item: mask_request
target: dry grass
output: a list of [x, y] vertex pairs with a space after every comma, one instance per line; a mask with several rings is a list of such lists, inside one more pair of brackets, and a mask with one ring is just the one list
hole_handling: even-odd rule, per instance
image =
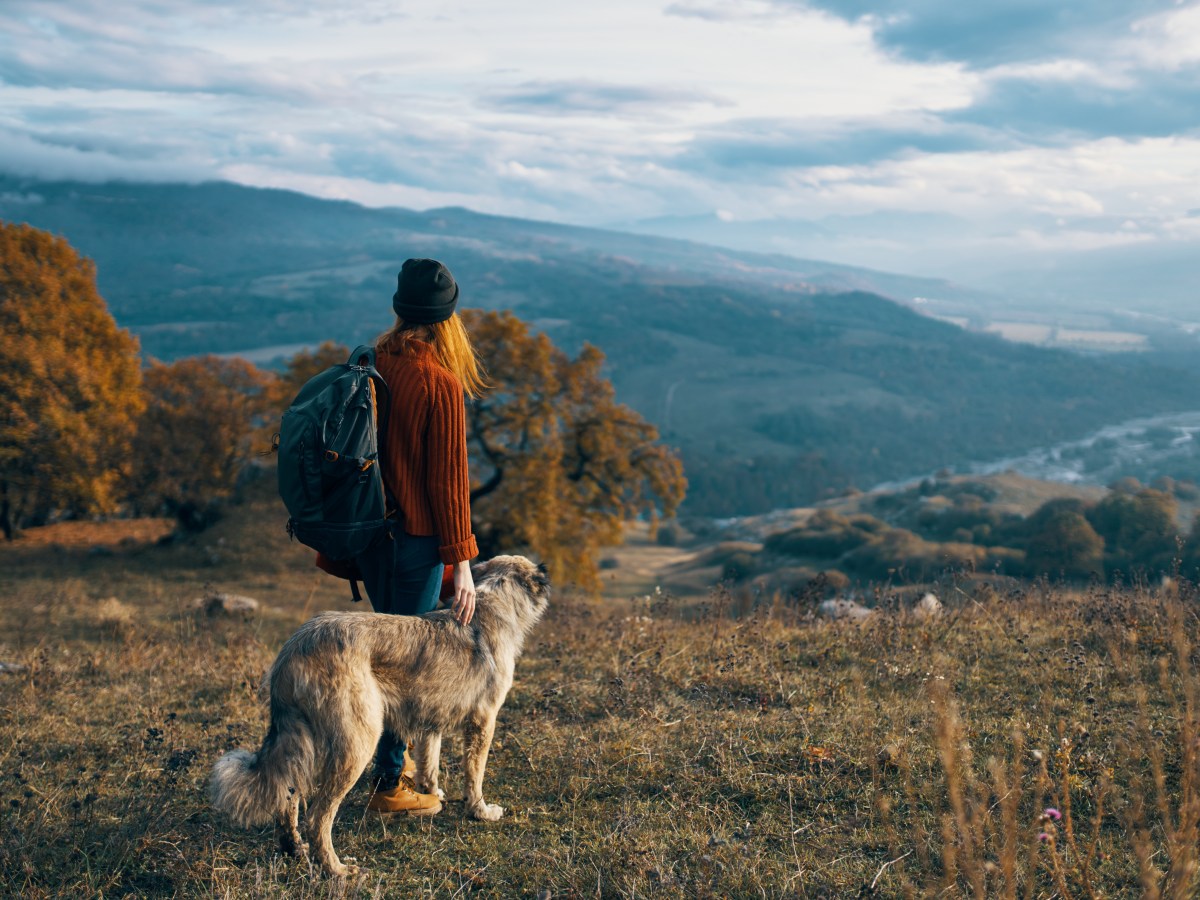
[[167, 518], [140, 518], [136, 519], [119, 519], [103, 522], [97, 522], [84, 520], [63, 522], [22, 532], [13, 547], [23, 549], [33, 547], [53, 546], [90, 549], [97, 547], [108, 549], [128, 549], [135, 546], [153, 543], [172, 532], [174, 521]]
[[[1160, 595], [1140, 588], [1073, 594], [1037, 586], [948, 597], [951, 612], [933, 623], [885, 615], [862, 627], [816, 623], [794, 606], [735, 610], [719, 595], [708, 612], [679, 608], [667, 597], [597, 604], [562, 597], [534, 636], [497, 730], [488, 779], [491, 799], [512, 809], [495, 825], [468, 821], [454, 802], [432, 820], [385, 819], [366, 811], [363, 786], [353, 792], [335, 827], [338, 849], [369, 869], [350, 885], [315, 877], [300, 863], [275, 857], [271, 829], [241, 832], [209, 811], [202, 788], [212, 763], [226, 748], [256, 746], [266, 728], [256, 684], [285, 636], [313, 609], [345, 605], [337, 582], [314, 582], [300, 551], [277, 542], [252, 508], [197, 544], [107, 558], [56, 552], [0, 558], [0, 660], [26, 667], [0, 679], [0, 896], [324, 897], [328, 896], [755, 897], [824, 896], [1194, 896], [1200, 819], [1196, 598]], [[200, 619], [188, 606], [206, 581], [266, 600], [264, 612], [247, 620]], [[458, 785], [454, 745], [446, 757], [449, 791]]]

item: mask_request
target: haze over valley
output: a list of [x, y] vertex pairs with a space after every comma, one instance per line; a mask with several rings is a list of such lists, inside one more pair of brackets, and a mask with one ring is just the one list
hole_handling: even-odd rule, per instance
[[[1143, 334], [1139, 353], [1082, 354], [1006, 341], [989, 331], [989, 296], [945, 282], [660, 238], [483, 215], [462, 209], [374, 209], [287, 192], [216, 183], [197, 185], [84, 184], [9, 179], [0, 185], [0, 216], [60, 232], [98, 263], [99, 284], [118, 321], [138, 334], [145, 354], [166, 359], [199, 353], [237, 354], [264, 364], [329, 339], [351, 344], [370, 339], [387, 325], [398, 256], [427, 255], [446, 260], [463, 285], [463, 305], [512, 310], [573, 353], [587, 340], [603, 349], [618, 396], [656, 424], [667, 442], [681, 449], [690, 481], [689, 512], [725, 516], [809, 503], [844, 491], [949, 468], [961, 469], [1071, 440], [1122, 421], [1195, 410], [1198, 381], [1182, 345], [1194, 336], [1167, 330]], [[985, 324], [965, 329], [929, 314], [927, 296], [946, 298]], [[1119, 474], [1184, 476], [1195, 460], [1176, 454]]]

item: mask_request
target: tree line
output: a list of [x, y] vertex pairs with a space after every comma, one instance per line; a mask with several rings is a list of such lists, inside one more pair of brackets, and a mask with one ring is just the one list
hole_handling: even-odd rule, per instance
[[722, 578], [734, 584], [754, 579], [759, 586], [794, 594], [809, 591], [819, 575], [824, 588], [841, 589], [855, 579], [874, 582], [919, 583], [951, 573], [1006, 576], [1083, 583], [1092, 581], [1114, 583], [1179, 576], [1194, 582], [1200, 574], [1200, 514], [1188, 527], [1179, 527], [1181, 500], [1194, 505], [1200, 498], [1200, 487], [1164, 477], [1147, 486], [1132, 478], [1122, 478], [1101, 498], [1059, 497], [1046, 501], [1026, 515], [999, 501], [997, 488], [984, 481], [926, 481], [909, 489], [871, 496], [856, 512], [819, 508], [799, 526], [767, 535], [759, 552], [732, 543], [716, 548], [709, 561], [722, 566]]
[[[9, 540], [24, 528], [81, 516], [170, 515], [188, 532], [211, 524], [247, 469], [257, 465], [286, 405], [309, 377], [350, 355], [347, 348], [330, 342], [292, 357], [281, 372], [264, 371], [243, 360], [205, 356], [143, 364], [137, 339], [117, 325], [96, 287], [94, 266], [64, 239], [31, 227], [0, 222], [0, 528]], [[466, 310], [463, 315], [489, 375], [491, 390], [468, 408], [474, 526], [484, 554], [525, 550], [541, 556], [557, 579], [594, 588], [599, 548], [619, 542], [628, 520], [673, 515], [687, 488], [679, 459], [637, 413], [618, 402], [602, 373], [603, 353], [587, 345], [573, 358], [510, 313]]]

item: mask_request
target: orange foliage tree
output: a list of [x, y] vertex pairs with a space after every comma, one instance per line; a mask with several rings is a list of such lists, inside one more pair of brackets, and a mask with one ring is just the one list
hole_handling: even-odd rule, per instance
[[261, 425], [254, 431], [252, 439], [255, 446], [265, 453], [272, 447], [275, 434], [279, 431], [281, 417], [307, 381], [332, 366], [345, 363], [349, 357], [350, 349], [334, 341], [325, 341], [315, 348], [298, 352], [286, 361], [284, 371], [280, 373], [262, 373], [266, 379], [263, 394], [263, 415]]
[[263, 415], [273, 378], [244, 360], [203, 356], [183, 359], [170, 364], [153, 361], [143, 375], [148, 406], [138, 423], [134, 444], [134, 462], [126, 484], [131, 503], [139, 513], [165, 512], [177, 518], [186, 530], [200, 530], [212, 522], [216, 515], [219, 501], [229, 496], [252, 454], [251, 434]]
[[[466, 310], [462, 315], [488, 373], [490, 387], [480, 400], [467, 403], [467, 428], [472, 478], [472, 519], [483, 555], [530, 550], [543, 558], [555, 578], [590, 589], [597, 587], [597, 550], [621, 542], [623, 524], [639, 516], [652, 518], [674, 514], [687, 488], [680, 461], [670, 449], [658, 443], [657, 431], [630, 408], [616, 402], [612, 386], [602, 375], [603, 353], [589, 345], [573, 360], [543, 334], [531, 334], [526, 324], [512, 314]], [[280, 412], [310, 377], [348, 358], [349, 348], [328, 342], [292, 358], [272, 390], [272, 405]]]
[[511, 313], [465, 311], [464, 318], [486, 368], [491, 386], [481, 399], [468, 405], [468, 432], [473, 480], [472, 509], [475, 529], [485, 555], [527, 548], [541, 556], [557, 580], [594, 590], [598, 585], [597, 551], [621, 542], [623, 524], [641, 515], [651, 519], [674, 514], [687, 488], [681, 464], [674, 452], [658, 442], [657, 430], [632, 409], [616, 401], [611, 383], [602, 375], [603, 353], [587, 344], [574, 360]]
[[284, 371], [274, 379], [268, 390], [270, 408], [282, 414], [307, 381], [316, 375], [335, 365], [346, 363], [351, 349], [333, 341], [325, 341], [312, 350], [303, 350], [288, 359]]
[[120, 498], [119, 487], [127, 469], [129, 441], [142, 406], [140, 361], [136, 339], [117, 325], [96, 288], [94, 263], [82, 257], [63, 239], [29, 226], [0, 223], [0, 528], [10, 540], [22, 526], [43, 523], [56, 515], [112, 512]]

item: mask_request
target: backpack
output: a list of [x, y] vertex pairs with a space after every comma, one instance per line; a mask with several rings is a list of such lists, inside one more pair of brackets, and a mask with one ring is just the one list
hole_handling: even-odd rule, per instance
[[[387, 385], [375, 367], [375, 348], [364, 345], [354, 350], [346, 364], [334, 365], [307, 381], [283, 415], [277, 440], [279, 493], [289, 513], [287, 533], [332, 561], [351, 561], [385, 537], [390, 529], [387, 495], [379, 463], [379, 432], [377, 392], [382, 392], [384, 412], [389, 408]], [[356, 600], [359, 595], [352, 581]]]

